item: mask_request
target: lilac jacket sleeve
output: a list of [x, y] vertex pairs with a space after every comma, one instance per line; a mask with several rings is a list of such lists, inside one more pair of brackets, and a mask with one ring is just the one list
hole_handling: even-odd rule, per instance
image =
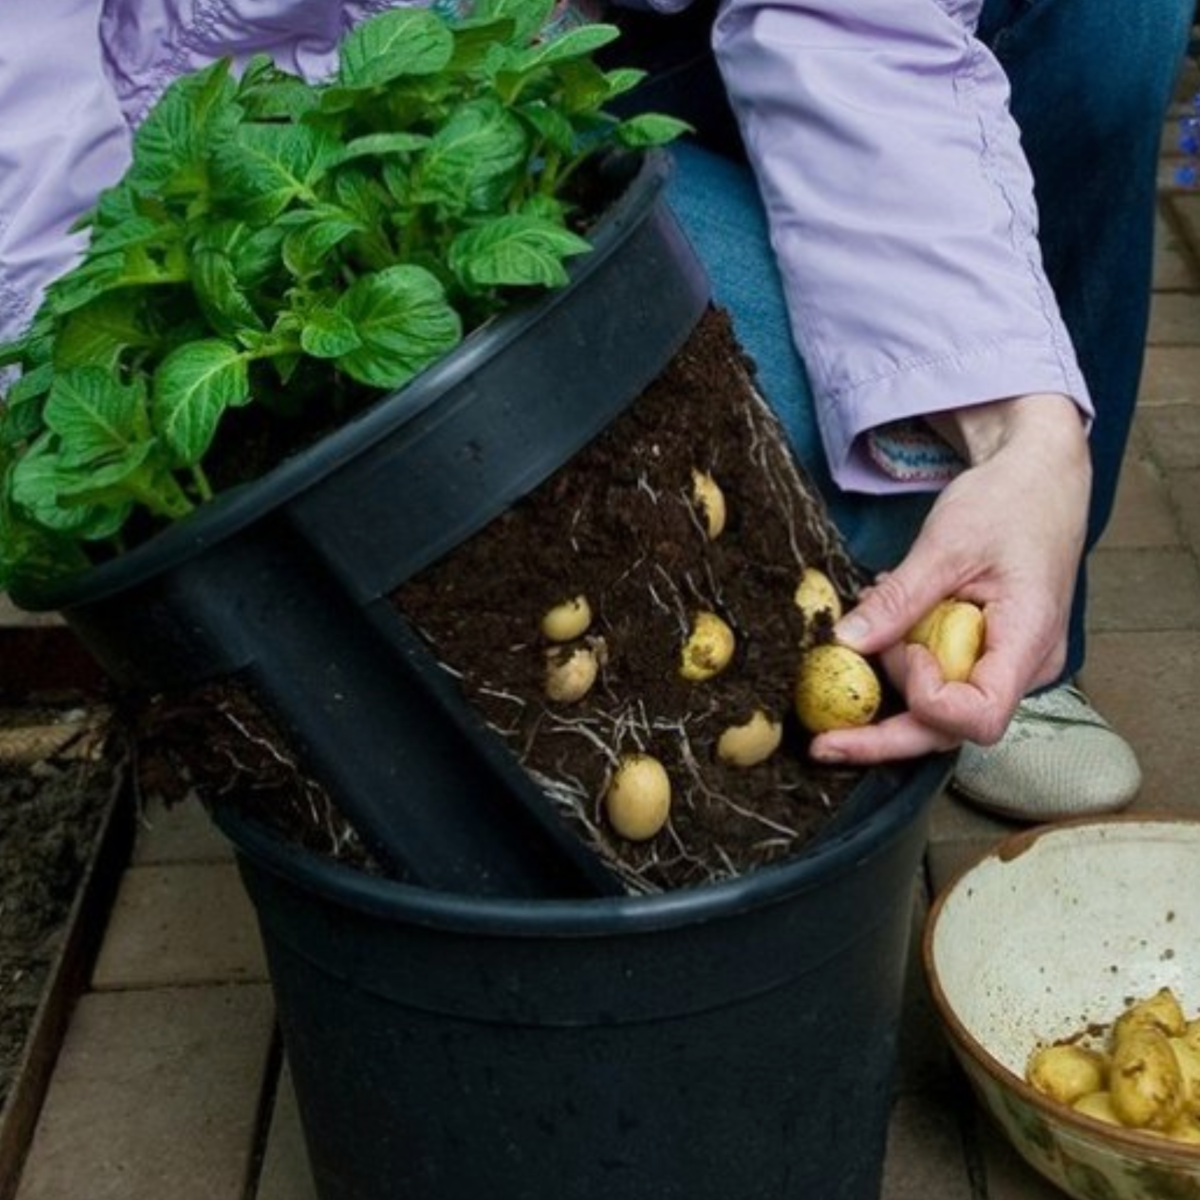
[[180, 73], [227, 55], [240, 62], [257, 52], [269, 52], [283, 67], [314, 79], [334, 68], [335, 48], [343, 32], [371, 12], [395, 5], [393, 0], [127, 0], [0, 0], [0, 340], [18, 334], [33, 316], [47, 283], [72, 265], [84, 246], [80, 236], [68, 232], [76, 218], [93, 205], [100, 191], [118, 180], [128, 161], [133, 130], [164, 89]]
[[99, 190], [117, 180], [126, 160], [128, 132], [103, 71], [97, 32], [98, 0], [3, 0], [0, 10], [0, 337], [16, 335], [32, 316], [46, 282], [67, 267], [81, 248], [80, 238], [67, 232], [76, 217], [92, 205]]
[[808, 368], [833, 478], [850, 490], [877, 492], [929, 487], [928, 482], [903, 481], [879, 465], [873, 432], [936, 411], [1032, 392], [1065, 392], [1090, 416], [1090, 400], [1040, 259], [1032, 182], [1007, 105], [1008, 82], [990, 52], [972, 35], [981, 0], [724, 0], [713, 42], [762, 192], [795, 336]]

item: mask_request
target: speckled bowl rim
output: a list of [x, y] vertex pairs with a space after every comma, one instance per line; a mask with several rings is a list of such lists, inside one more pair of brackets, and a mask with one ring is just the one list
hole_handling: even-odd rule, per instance
[[1177, 813], [1145, 812], [1074, 818], [1036, 826], [1014, 833], [960, 869], [932, 901], [922, 932], [921, 953], [923, 970], [937, 1013], [955, 1049], [1002, 1087], [1016, 1095], [1053, 1124], [1066, 1127], [1086, 1140], [1163, 1163], [1195, 1170], [1200, 1168], [1200, 1147], [1102, 1121], [1051, 1100], [997, 1060], [962, 1024], [941, 986], [934, 963], [934, 945], [939, 919], [951, 895], [955, 893], [980, 866], [994, 858], [1006, 861], [1018, 857], [1043, 838], [1068, 833], [1074, 829], [1128, 825], [1178, 825], [1200, 829], [1200, 818]]

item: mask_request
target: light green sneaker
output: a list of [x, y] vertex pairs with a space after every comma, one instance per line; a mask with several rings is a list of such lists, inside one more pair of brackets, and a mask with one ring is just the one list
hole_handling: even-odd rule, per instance
[[1132, 747], [1099, 715], [1081, 692], [1067, 684], [1026, 698], [1019, 706], [1003, 738], [992, 747], [965, 743], [952, 779], [952, 788], [966, 800], [993, 813], [1013, 819], [1038, 822], [1118, 811], [1131, 802], [1141, 786], [1141, 771]]

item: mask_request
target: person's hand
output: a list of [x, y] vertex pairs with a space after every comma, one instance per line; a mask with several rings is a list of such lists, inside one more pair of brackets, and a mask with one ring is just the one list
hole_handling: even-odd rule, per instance
[[[1066, 396], [1036, 394], [945, 413], [931, 424], [960, 451], [969, 466], [940, 494], [910, 552], [894, 570], [879, 577], [837, 625], [836, 639], [866, 654], [878, 654], [905, 701], [905, 711], [863, 728], [830, 732], [814, 738], [810, 752], [816, 760], [865, 764], [912, 757], [971, 741], [987, 745], [999, 740], [1021, 698], [1034, 688], [1056, 681], [1065, 660], [1067, 623], [1086, 527], [1091, 471], [1083, 418]], [[949, 597], [970, 600], [984, 608], [987, 625], [985, 650], [967, 683], [946, 683], [930, 651], [903, 641], [908, 630], [939, 601]]]

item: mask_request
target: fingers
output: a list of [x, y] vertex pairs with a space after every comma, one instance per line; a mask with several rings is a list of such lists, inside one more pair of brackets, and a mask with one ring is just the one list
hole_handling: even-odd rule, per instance
[[830, 764], [850, 764], [866, 766], [918, 757], [931, 753], [955, 748], [959, 742], [941, 731], [924, 725], [908, 711], [866, 727], [828, 732], [813, 738], [809, 753], [815, 760]]

